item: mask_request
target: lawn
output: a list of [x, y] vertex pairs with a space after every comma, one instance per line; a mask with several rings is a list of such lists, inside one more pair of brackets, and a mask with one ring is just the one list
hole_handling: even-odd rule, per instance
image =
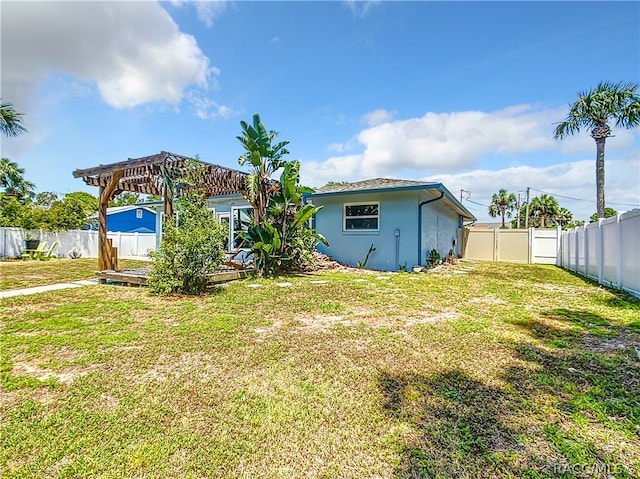
[[[96, 277], [95, 272], [98, 268], [97, 259], [83, 258], [81, 259], [53, 259], [46, 261], [31, 260], [27, 261], [0, 261], [0, 291], [75, 281]], [[144, 267], [149, 265], [149, 261], [139, 260], [119, 259], [119, 267], [123, 269]]]
[[0, 467], [4, 477], [161, 478], [543, 478], [640, 477], [640, 363], [632, 346], [640, 344], [640, 303], [552, 266], [465, 262], [439, 274], [391, 274], [332, 272], [273, 280], [234, 281], [202, 297], [153, 298], [145, 289], [99, 285], [2, 300], [2, 397]]

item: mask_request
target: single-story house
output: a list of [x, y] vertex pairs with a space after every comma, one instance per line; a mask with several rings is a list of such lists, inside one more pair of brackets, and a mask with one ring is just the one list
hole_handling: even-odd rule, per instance
[[[313, 221], [315, 228], [329, 241], [329, 248], [319, 244], [318, 250], [341, 262], [356, 266], [359, 261], [363, 263], [372, 244], [375, 249], [370, 255], [366, 266], [373, 269], [394, 271], [404, 267], [408, 269], [415, 265], [425, 265], [431, 250], [435, 248], [443, 259], [452, 251], [457, 255], [461, 255], [462, 228], [465, 222], [476, 221], [475, 217], [440, 183], [379, 178], [375, 179], [320, 188], [306, 197], [306, 201], [323, 207]], [[228, 251], [241, 247], [240, 231], [246, 231], [250, 224], [253, 211], [246, 199], [239, 194], [208, 197], [208, 206], [219, 221], [229, 225]], [[162, 231], [162, 215], [158, 215], [156, 222], [156, 231]]]
[[[109, 207], [106, 212], [107, 220], [107, 228], [109, 232], [138, 233], [156, 233], [156, 209], [149, 205], [131, 205], [116, 207]], [[98, 216], [95, 214], [95, 220], [90, 228], [97, 230], [97, 223]]]
[[476, 221], [474, 217], [441, 183], [380, 178], [324, 187], [307, 196], [307, 201], [323, 208], [315, 218], [315, 226], [318, 232], [324, 235], [329, 243], [328, 247], [320, 245], [318, 250], [339, 261], [354, 265], [364, 261], [372, 245], [376, 249], [371, 254], [366, 265], [369, 268], [394, 271], [403, 268], [410, 268], [415, 265], [425, 265], [430, 252], [434, 248], [444, 259], [451, 251], [458, 256], [461, 252], [462, 229], [465, 222]]

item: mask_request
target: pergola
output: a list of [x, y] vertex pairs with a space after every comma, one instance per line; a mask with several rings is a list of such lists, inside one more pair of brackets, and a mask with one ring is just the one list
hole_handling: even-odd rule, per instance
[[106, 214], [109, 201], [122, 192], [126, 191], [136, 193], [160, 196], [164, 199], [165, 215], [172, 215], [175, 192], [173, 181], [184, 173], [188, 164], [197, 161], [205, 168], [201, 177], [202, 184], [195, 185], [208, 196], [214, 196], [240, 193], [246, 197], [246, 173], [184, 156], [163, 151], [154, 155], [86, 169], [78, 169], [73, 172], [74, 178], [82, 178], [86, 184], [99, 187], [99, 227], [98, 266], [100, 270], [117, 270], [117, 252], [107, 237], [107, 229]]

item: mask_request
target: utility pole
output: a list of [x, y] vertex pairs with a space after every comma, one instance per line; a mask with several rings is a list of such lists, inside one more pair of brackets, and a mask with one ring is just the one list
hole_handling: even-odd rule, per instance
[[520, 229], [520, 217], [521, 197], [521, 193], [522, 192], [518, 191], [517, 204], [516, 203], [517, 211], [517, 229]]
[[530, 187], [527, 187], [527, 192], [526, 190], [527, 196], [526, 213], [525, 224], [525, 228], [528, 229], [529, 227], [528, 222], [529, 224], [529, 217], [530, 197]]
[[471, 196], [471, 192], [467, 190], [461, 189], [460, 192], [460, 201], [462, 204], [463, 198], [463, 193], [465, 193], [468, 195], [463, 199], [467, 199], [468, 200]]

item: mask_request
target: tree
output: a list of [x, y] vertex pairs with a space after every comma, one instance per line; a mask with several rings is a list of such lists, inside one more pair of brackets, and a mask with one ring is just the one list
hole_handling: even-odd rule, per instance
[[152, 293], [165, 295], [174, 293], [195, 294], [203, 292], [207, 289], [207, 276], [219, 268], [224, 259], [227, 230], [225, 226], [218, 223], [207, 206], [206, 196], [196, 187], [200, 182], [197, 178], [205, 171], [200, 164], [188, 165], [186, 175], [179, 180], [185, 186], [176, 200], [176, 215], [166, 217], [163, 227], [162, 241], [158, 250], [149, 254], [154, 260], [148, 283]]
[[500, 189], [498, 193], [493, 195], [491, 204], [488, 209], [489, 215], [495, 218], [499, 213], [502, 221], [502, 228], [505, 228], [505, 216], [511, 217], [513, 211], [516, 207], [517, 200], [515, 194], [511, 193], [508, 193], [506, 189]]
[[596, 192], [597, 214], [600, 219], [605, 216], [604, 173], [605, 141], [611, 132], [610, 121], [615, 122], [614, 126], [628, 129], [640, 126], [640, 100], [637, 83], [620, 83], [601, 82], [592, 90], [578, 94], [578, 100], [571, 105], [566, 119], [558, 124], [554, 132], [554, 139], [562, 139], [579, 132], [581, 128], [587, 128], [591, 130], [591, 137], [596, 141]]
[[344, 185], [348, 184], [348, 182], [346, 181], [329, 181], [322, 187], [324, 188], [328, 187]]
[[309, 227], [309, 221], [322, 207], [304, 203], [303, 194], [313, 192], [310, 189], [299, 185], [299, 175], [300, 165], [299, 161], [292, 161], [285, 164], [281, 175], [279, 188], [270, 197], [265, 221], [258, 223], [254, 222], [243, 235], [256, 256], [256, 267], [263, 274], [267, 276], [274, 276], [282, 272], [291, 272], [304, 269], [304, 265], [313, 265], [313, 260], [312, 254], [319, 241], [328, 246], [326, 239], [313, 228]]
[[560, 212], [560, 208], [558, 202], [554, 197], [547, 194], [542, 194], [538, 197], [534, 197], [529, 208], [530, 214], [534, 221], [534, 226], [542, 228], [553, 226], [557, 217]]
[[22, 125], [22, 119], [23, 115], [15, 111], [13, 104], [9, 103], [0, 103], [0, 130], [6, 137], [14, 137], [26, 132], [26, 128]]
[[617, 211], [614, 209], [610, 207], [606, 207], [605, 209], [604, 216], [599, 217], [597, 212], [591, 215], [590, 218], [590, 222], [597, 222], [599, 218], [608, 218], [617, 215]]
[[140, 195], [136, 193], [124, 191], [115, 198], [108, 202], [108, 206], [113, 207], [128, 206], [137, 204], [140, 200]]
[[0, 187], [4, 188], [4, 192], [6, 195], [15, 197], [20, 203], [24, 203], [28, 199], [33, 198], [35, 185], [24, 178], [25, 170], [12, 161], [7, 158], [2, 158], [0, 161]]
[[566, 227], [573, 222], [573, 214], [567, 209], [563, 207], [559, 207], [559, 209], [554, 219], [555, 223], [562, 228]]
[[[287, 272], [301, 269], [304, 262], [313, 263], [312, 253], [319, 241], [326, 244], [326, 240], [308, 225], [309, 221], [321, 208], [308, 204], [304, 204], [303, 194], [313, 191], [299, 185], [300, 162], [296, 161], [286, 161], [282, 157], [289, 153], [285, 147], [289, 142], [285, 141], [273, 144], [278, 133], [274, 131], [267, 132], [258, 114], [254, 114], [252, 126], [241, 120], [242, 135], [237, 137], [245, 149], [245, 154], [239, 157], [240, 165], [250, 164], [253, 168], [248, 179], [248, 197], [254, 211], [251, 225], [242, 237], [252, 249], [256, 258], [256, 266], [262, 275], [273, 276], [285, 271]], [[271, 174], [282, 168], [280, 183], [271, 179]]]
[[284, 147], [290, 142], [286, 141], [272, 144], [279, 133], [272, 131], [267, 131], [260, 119], [258, 114], [253, 115], [253, 124], [249, 125], [241, 120], [242, 135], [237, 137], [245, 150], [245, 154], [240, 156], [238, 160], [241, 166], [248, 164], [253, 167], [247, 181], [249, 201], [254, 209], [254, 219], [257, 224], [264, 222], [270, 195], [274, 193], [277, 189], [270, 176], [287, 162], [281, 158], [290, 152]]

